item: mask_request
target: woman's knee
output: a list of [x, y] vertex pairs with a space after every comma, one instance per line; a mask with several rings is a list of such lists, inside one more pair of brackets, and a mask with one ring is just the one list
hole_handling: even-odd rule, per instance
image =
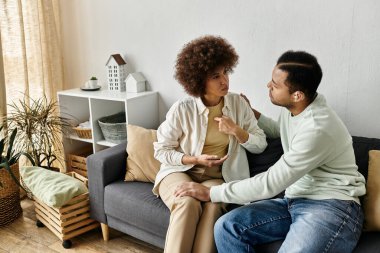
[[201, 206], [201, 202], [193, 197], [186, 196], [184, 197], [180, 197], [176, 198], [175, 203], [172, 208], [175, 209], [182, 209], [192, 213], [201, 213], [202, 208]]
[[210, 202], [206, 202], [204, 203], [203, 204], [203, 210], [204, 212], [219, 213], [221, 215], [223, 213], [224, 207], [222, 203], [214, 203]]

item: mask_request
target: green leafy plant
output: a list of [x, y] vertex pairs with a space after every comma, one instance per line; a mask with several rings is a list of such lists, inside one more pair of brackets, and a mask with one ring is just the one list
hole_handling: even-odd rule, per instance
[[93, 78], [92, 76], [90, 80], [97, 80], [97, 78], [93, 76]]
[[43, 167], [54, 170], [59, 170], [53, 165], [56, 161], [63, 167], [63, 151], [62, 136], [70, 131], [72, 127], [71, 121], [67, 118], [59, 116], [58, 111], [59, 107], [56, 101], [48, 100], [45, 95], [39, 99], [33, 99], [25, 96], [23, 100], [20, 100], [9, 105], [11, 109], [7, 117], [7, 120], [11, 129], [17, 129], [18, 133], [16, 137], [16, 148], [28, 154], [27, 158], [29, 159], [33, 166]]
[[[17, 131], [17, 129], [13, 129], [13, 130], [9, 136], [6, 132], [5, 133], [4, 126], [0, 126], [0, 170], [3, 169], [7, 170], [11, 177], [15, 182], [17, 185], [23, 188], [20, 184], [19, 181], [12, 171], [11, 166], [17, 163], [21, 155], [26, 155], [27, 158], [30, 159], [29, 155], [22, 152], [19, 152], [14, 149], [14, 142], [16, 137]], [[1, 180], [0, 181], [0, 188], [3, 187]]]

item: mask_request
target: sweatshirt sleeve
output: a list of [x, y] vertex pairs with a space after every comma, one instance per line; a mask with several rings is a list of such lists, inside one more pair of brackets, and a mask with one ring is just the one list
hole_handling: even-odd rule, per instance
[[259, 174], [253, 177], [239, 181], [234, 181], [217, 186], [211, 187], [210, 196], [212, 202], [236, 203], [241, 204], [273, 197], [284, 190], [313, 169], [318, 167], [324, 163], [334, 148], [334, 144], [328, 135], [317, 131], [307, 131], [295, 136], [289, 151], [284, 154], [276, 163], [265, 172]]
[[180, 119], [178, 115], [178, 105], [176, 102], [170, 109], [166, 116], [166, 120], [160, 125], [157, 131], [157, 142], [153, 142], [154, 148], [154, 157], [159, 161], [164, 164], [171, 165], [182, 165], [182, 158], [184, 155], [184, 153], [176, 151], [179, 146], [179, 140], [183, 133], [182, 127], [180, 123]]
[[270, 138], [276, 138], [280, 137], [280, 132], [279, 121], [277, 121], [277, 122], [272, 119], [265, 116], [262, 113], [258, 120], [258, 124], [264, 131], [266, 135]]

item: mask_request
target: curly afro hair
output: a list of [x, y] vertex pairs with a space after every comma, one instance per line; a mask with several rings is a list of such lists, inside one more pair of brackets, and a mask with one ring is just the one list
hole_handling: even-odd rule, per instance
[[196, 97], [202, 97], [205, 93], [205, 83], [209, 75], [219, 67], [225, 67], [228, 72], [232, 72], [232, 70], [237, 64], [238, 60], [238, 56], [236, 53], [234, 48], [224, 39], [220, 37], [207, 35], [209, 36], [204, 36], [191, 41], [183, 47], [182, 51], [178, 54], [175, 69], [175, 78], [184, 88], [189, 95]]

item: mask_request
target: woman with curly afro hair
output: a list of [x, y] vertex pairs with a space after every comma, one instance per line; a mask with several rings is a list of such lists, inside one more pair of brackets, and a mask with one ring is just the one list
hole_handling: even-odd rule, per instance
[[238, 56], [232, 46], [224, 38], [213, 36], [205, 36], [194, 40], [184, 46], [178, 55], [175, 67], [175, 77], [190, 96], [176, 102], [167, 113], [166, 120], [162, 123], [157, 132], [157, 140], [154, 144], [155, 158], [161, 162], [161, 167], [156, 177], [153, 192], [160, 196], [171, 212], [169, 227], [167, 231], [165, 246], [165, 252], [176, 253], [205, 252], [216, 252], [213, 234], [213, 225], [222, 214], [222, 205], [217, 203], [201, 202], [191, 197], [179, 197], [179, 186], [184, 183], [196, 182], [208, 187], [221, 184], [228, 181], [244, 179], [250, 177], [245, 149], [253, 153], [261, 153], [267, 146], [265, 134], [257, 125], [257, 121], [247, 102], [240, 95], [229, 92], [229, 75], [238, 62]]

